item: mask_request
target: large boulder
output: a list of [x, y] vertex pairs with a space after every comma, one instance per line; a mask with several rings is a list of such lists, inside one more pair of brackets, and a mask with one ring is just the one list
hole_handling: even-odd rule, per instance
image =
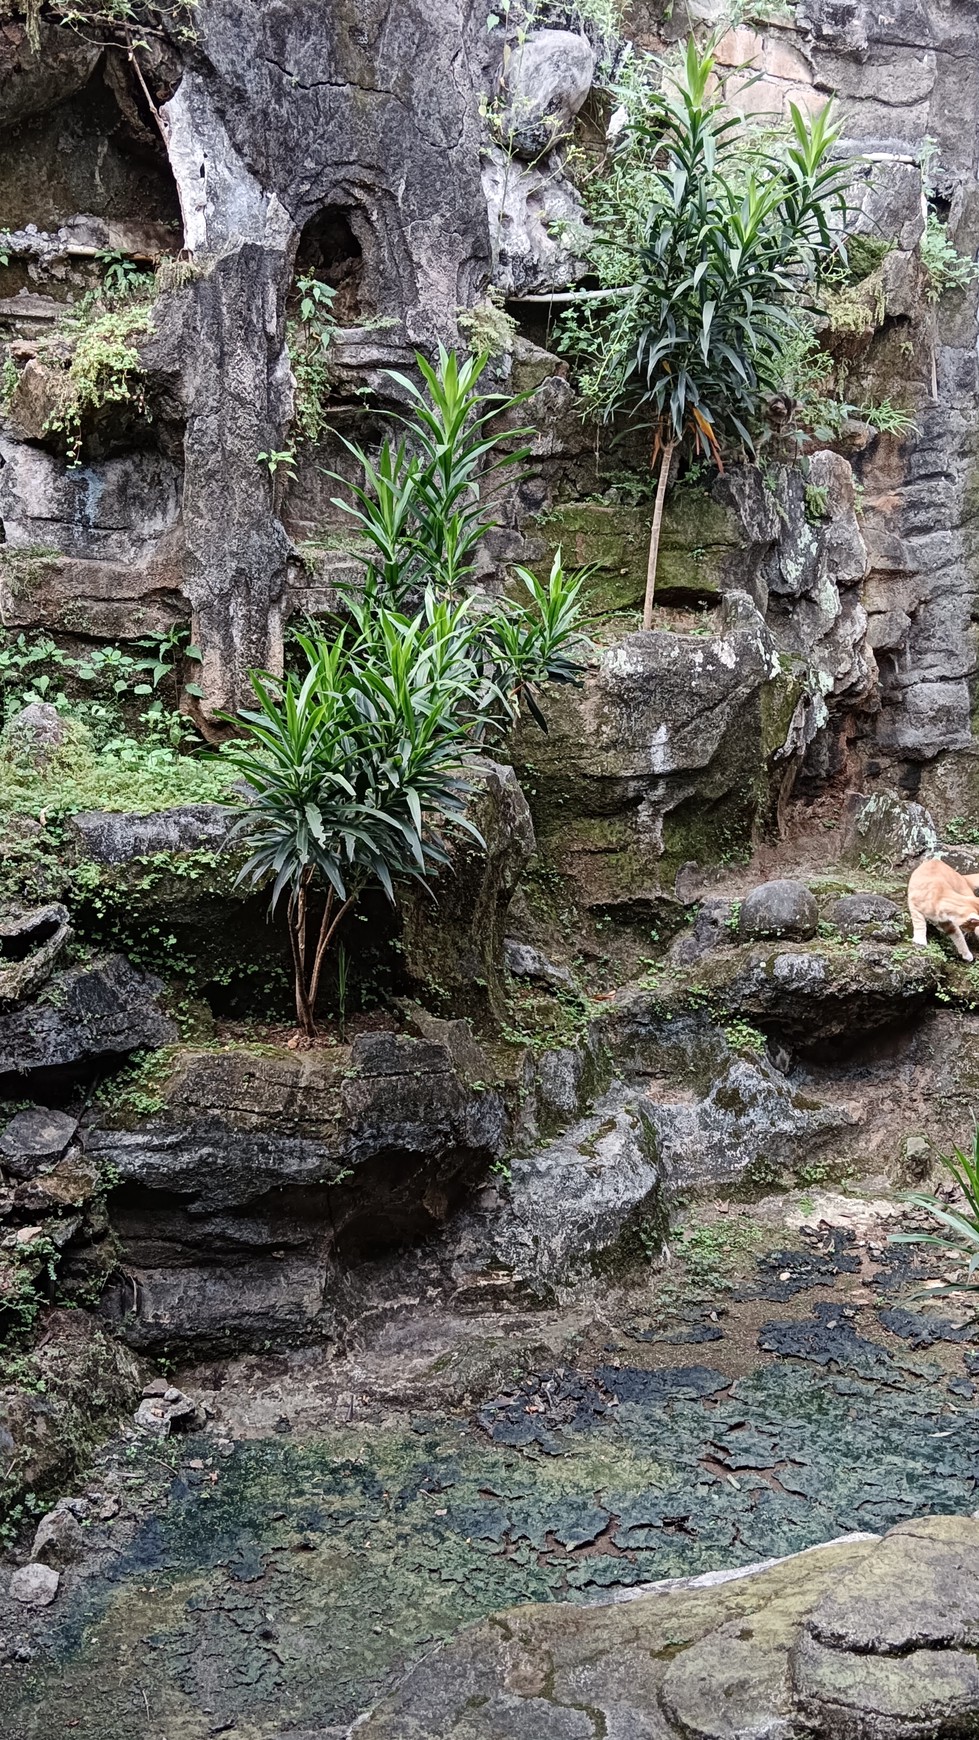
[[501, 1279], [520, 1286], [520, 1296], [550, 1301], [556, 1291], [609, 1264], [616, 1250], [628, 1257], [630, 1243], [651, 1252], [662, 1242], [665, 1217], [655, 1143], [641, 1107], [631, 1103], [619, 1084], [570, 1130], [527, 1156], [512, 1159], [505, 1190], [495, 1191], [457, 1224], [452, 1259], [453, 1274], [458, 1289], [469, 1298], [498, 1290]]
[[0, 1074], [27, 1074], [37, 1070], [86, 1069], [103, 1060], [118, 1060], [138, 1050], [157, 1048], [177, 1039], [177, 1028], [159, 1005], [163, 987], [159, 980], [136, 969], [123, 955], [106, 955], [52, 974], [39, 1000], [0, 1008]]
[[882, 1538], [862, 1533], [774, 1562], [659, 1584], [607, 1606], [524, 1605], [470, 1628], [426, 1656], [356, 1729], [358, 1740], [486, 1740], [532, 1735], [551, 1740], [595, 1740], [608, 1735], [656, 1735], [657, 1740], [744, 1740], [763, 1735], [834, 1740], [953, 1740], [979, 1726], [979, 1581], [975, 1572], [979, 1519], [941, 1515], [898, 1525]]
[[743, 939], [781, 938], [807, 940], [815, 934], [818, 922], [818, 907], [814, 896], [805, 884], [791, 879], [780, 879], [754, 887], [741, 904], [738, 922], [738, 936]]
[[844, 813], [841, 855], [844, 862], [857, 865], [910, 865], [914, 858], [934, 855], [939, 844], [937, 828], [930, 813], [919, 804], [903, 800], [886, 791], [869, 796], [853, 792], [848, 796]]
[[552, 863], [574, 880], [577, 897], [590, 907], [630, 910], [672, 893], [676, 872], [685, 861], [711, 862], [748, 843], [760, 808], [766, 805], [769, 781], [780, 782], [802, 687], [797, 672], [782, 665], [760, 614], [744, 593], [729, 593], [718, 615], [716, 637], [658, 632], [628, 634], [597, 654], [580, 688], [548, 694], [548, 735], [523, 725], [514, 741], [514, 763], [532, 798], [535, 830]]
[[101, 811], [81, 812], [72, 818], [71, 829], [85, 858], [102, 865], [116, 865], [157, 854], [177, 855], [200, 850], [217, 850], [224, 846], [234, 819], [233, 813], [220, 804], [201, 803], [145, 814]]
[[508, 1120], [502, 1092], [491, 1086], [493, 1067], [475, 1046], [472, 1060], [457, 1064], [449, 1044], [390, 1033], [360, 1034], [349, 1050], [173, 1050], [132, 1109], [121, 1105], [87, 1134], [87, 1153], [119, 1181], [108, 1208], [123, 1258], [121, 1274], [107, 1289], [103, 1308], [133, 1342], [236, 1346], [275, 1338], [284, 1343], [332, 1325], [337, 1288], [329, 1283], [336, 1261], [430, 1234], [503, 1152]]
[[862, 1038], [873, 1029], [910, 1022], [933, 1000], [947, 977], [945, 965], [921, 951], [905, 953], [880, 943], [843, 944], [826, 941], [803, 946], [786, 941], [724, 948], [699, 961], [688, 980], [672, 979], [656, 992], [661, 1009], [707, 1006], [718, 1019], [740, 1018], [756, 1024], [765, 1031], [803, 1047], [846, 1036]]
[[827, 1147], [853, 1124], [851, 1112], [802, 1092], [771, 1062], [762, 1034], [741, 1020], [726, 1029], [699, 1009], [685, 1014], [681, 994], [675, 1007], [666, 1005], [660, 992], [621, 991], [602, 1020], [603, 1037], [617, 1068], [631, 1082], [631, 1102], [640, 1112], [651, 1162], [657, 1166], [666, 1195], [697, 1189], [774, 1183], [823, 1158]]
[[477, 1012], [488, 1005], [501, 1014], [504, 1008], [504, 934], [509, 905], [536, 844], [529, 807], [513, 769], [487, 759], [474, 768], [467, 812], [483, 843], [457, 831], [449, 840], [450, 862], [432, 883], [432, 891], [410, 887], [402, 898], [404, 967], [409, 979], [422, 995], [443, 1000], [448, 993], [456, 1010]]
[[545, 155], [567, 132], [589, 93], [595, 72], [595, 54], [586, 36], [563, 30], [542, 30], [531, 32], [509, 55], [501, 82], [500, 107], [493, 126], [502, 145], [510, 155], [533, 160]]

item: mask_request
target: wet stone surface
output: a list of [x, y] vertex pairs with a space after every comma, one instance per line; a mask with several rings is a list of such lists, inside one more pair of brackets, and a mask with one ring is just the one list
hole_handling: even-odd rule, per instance
[[[288, 1428], [229, 1446], [210, 1433], [136, 1448], [131, 1465], [134, 1525], [92, 1528], [90, 1561], [68, 1574], [56, 1604], [41, 1615], [1, 1613], [7, 1658], [0, 1684], [0, 1711], [9, 1740], [37, 1740], [64, 1729], [84, 1740], [200, 1739], [223, 1731], [272, 1740], [291, 1730], [338, 1735], [438, 1639], [513, 1603], [607, 1600], [637, 1584], [779, 1557], [853, 1531], [881, 1532], [905, 1518], [979, 1508], [979, 1410], [971, 1404], [979, 1351], [960, 1324], [867, 1287], [862, 1307], [826, 1290], [835, 1280], [852, 1290], [856, 1254], [846, 1235], [822, 1235], [798, 1251], [764, 1255], [740, 1290], [747, 1300], [713, 1316], [708, 1304], [681, 1310], [674, 1324], [630, 1322], [591, 1360], [525, 1373], [471, 1409], [391, 1413], [298, 1438]], [[767, 1289], [787, 1272], [799, 1291], [774, 1314]], [[687, 1349], [708, 1330], [707, 1360]], [[156, 1472], [156, 1490], [139, 1496], [144, 1471]], [[895, 1247], [894, 1266], [907, 1281], [905, 1254]]]

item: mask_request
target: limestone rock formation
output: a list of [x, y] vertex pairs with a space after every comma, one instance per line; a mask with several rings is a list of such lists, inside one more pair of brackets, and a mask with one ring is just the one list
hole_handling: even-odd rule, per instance
[[588, 95], [594, 77], [595, 55], [585, 35], [548, 29], [530, 32], [508, 56], [501, 84], [500, 99], [502, 106], [494, 119], [495, 130], [508, 153], [536, 161], [564, 136]]
[[259, 1057], [247, 1050], [176, 1052], [161, 1073], [158, 1111], [126, 1128], [117, 1117], [89, 1130], [85, 1152], [120, 1181], [113, 1218], [138, 1295], [133, 1312], [133, 1282], [123, 1277], [107, 1293], [105, 1308], [137, 1344], [177, 1342], [242, 1345], [273, 1335], [286, 1341], [331, 1325], [332, 1309], [329, 1262], [437, 1229], [465, 1189], [478, 1180], [503, 1149], [507, 1121], [502, 1094], [491, 1086], [470, 1087], [446, 1045], [387, 1033], [359, 1035], [348, 1054], [278, 1050]]
[[873, 1740], [950, 1740], [979, 1719], [979, 1677], [974, 1654], [979, 1634], [979, 1593], [972, 1561], [979, 1545], [979, 1523], [972, 1517], [938, 1516], [898, 1525], [882, 1538], [858, 1534], [779, 1562], [657, 1585], [612, 1606], [525, 1606], [497, 1615], [431, 1653], [354, 1730], [359, 1740], [417, 1740], [437, 1732], [443, 1740], [491, 1740], [530, 1732], [557, 1740], [594, 1740], [613, 1733], [727, 1740], [765, 1733], [811, 1735], [822, 1740], [857, 1734]]
[[792, 674], [784, 672], [761, 617], [745, 594], [728, 594], [717, 639], [661, 632], [627, 635], [597, 657], [581, 691], [565, 691], [550, 703], [549, 735], [541, 742], [521, 730], [515, 757], [518, 773], [530, 763], [546, 784], [544, 801], [536, 804], [535, 824], [546, 849], [570, 876], [587, 906], [613, 906], [648, 901], [671, 882], [680, 863], [710, 849], [711, 838], [749, 836], [771, 767], [773, 781], [786, 741], [798, 689]]
[[177, 1037], [177, 1029], [159, 1006], [162, 982], [137, 970], [122, 955], [110, 955], [53, 973], [37, 1001], [0, 1006], [0, 1074], [24, 1075], [33, 1071], [90, 1068], [94, 1060], [121, 1059], [135, 1051], [165, 1045]]

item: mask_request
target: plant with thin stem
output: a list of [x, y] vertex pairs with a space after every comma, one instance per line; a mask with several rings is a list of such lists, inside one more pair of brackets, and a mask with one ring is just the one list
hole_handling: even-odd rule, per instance
[[[393, 904], [396, 878], [424, 881], [448, 859], [441, 834], [447, 825], [478, 836], [465, 814], [465, 766], [479, 750], [469, 728], [477, 701], [474, 670], [457, 617], [432, 601], [410, 621], [379, 606], [363, 610], [351, 626], [330, 639], [312, 632], [296, 638], [307, 669], [278, 678], [253, 672], [252, 683], [258, 705], [235, 720], [244, 733], [222, 751], [249, 789], [237, 830], [246, 836], [248, 856], [239, 876], [255, 884], [270, 883], [273, 910], [286, 895], [286, 918], [293, 960], [297, 1019], [302, 1035], [312, 1037], [323, 964], [341, 923], [369, 882], [377, 881]], [[314, 937], [310, 930], [316, 886], [325, 887], [325, 900]]]
[[962, 1196], [962, 1206], [958, 1206], [935, 1194], [911, 1193], [905, 1199], [909, 1205], [927, 1214], [941, 1230], [934, 1232], [902, 1232], [890, 1235], [890, 1243], [920, 1243], [937, 1249], [944, 1257], [965, 1265], [964, 1277], [948, 1282], [944, 1287], [929, 1289], [929, 1297], [962, 1292], [975, 1293], [979, 1288], [979, 1124], [974, 1128], [971, 1149], [954, 1147], [951, 1154], [938, 1156]]
[[522, 464], [529, 455], [527, 446], [514, 446], [532, 433], [529, 428], [510, 429], [503, 421], [528, 395], [509, 396], [483, 392], [480, 383], [489, 361], [488, 353], [462, 359], [440, 346], [436, 368], [417, 352], [415, 358], [424, 386], [396, 371], [387, 371], [409, 400], [410, 414], [399, 419], [405, 431], [399, 441], [386, 437], [375, 465], [359, 445], [344, 442], [360, 469], [364, 483], [351, 485], [335, 472], [327, 474], [350, 489], [354, 499], [334, 498], [334, 504], [352, 518], [369, 549], [367, 587], [398, 607], [430, 585], [449, 595], [472, 576], [478, 545], [495, 523], [482, 494], [488, 479]]
[[651, 429], [650, 465], [659, 471], [648, 555], [643, 627], [650, 628], [663, 509], [674, 458], [684, 446], [721, 467], [726, 444], [753, 451], [752, 429], [767, 393], [777, 387], [780, 355], [797, 328], [806, 295], [839, 250], [849, 169], [831, 158], [839, 136], [828, 107], [811, 120], [792, 104], [790, 142], [770, 144], [727, 108], [717, 84], [713, 49], [700, 50], [691, 36], [679, 74], [668, 73], [660, 90], [646, 88], [640, 113], [624, 130], [621, 149], [635, 154], [648, 207], [642, 220], [626, 212], [625, 231], [600, 237], [593, 251], [600, 270], [603, 248], [618, 269], [627, 255], [632, 279], [578, 329], [573, 347], [587, 359], [590, 408], [606, 420], [621, 413]]
[[346, 1043], [346, 1017], [349, 983], [349, 958], [345, 943], [339, 942], [336, 953], [336, 980], [338, 1015], [341, 1043]]
[[[577, 670], [566, 649], [574, 629], [577, 582], [566, 580], [557, 562], [546, 588], [526, 577], [542, 616], [539, 632], [533, 630], [529, 609], [522, 612], [515, 640], [499, 633], [505, 604], [478, 615], [471, 600], [450, 601], [428, 589], [421, 610], [409, 618], [374, 599], [350, 603], [351, 621], [329, 638], [313, 630], [295, 636], [306, 669], [281, 676], [252, 673], [257, 706], [234, 719], [241, 733], [220, 752], [246, 785], [236, 829], [248, 852], [239, 878], [255, 885], [270, 884], [273, 911], [284, 896], [300, 1033], [311, 1039], [324, 962], [346, 916], [372, 881], [396, 904], [398, 882], [407, 878], [424, 884], [448, 862], [447, 831], [461, 831], [482, 843], [466, 812], [468, 770], [490, 731], [500, 730], [516, 712], [519, 696], [547, 680], [572, 681]], [[324, 890], [318, 926], [313, 912]]]

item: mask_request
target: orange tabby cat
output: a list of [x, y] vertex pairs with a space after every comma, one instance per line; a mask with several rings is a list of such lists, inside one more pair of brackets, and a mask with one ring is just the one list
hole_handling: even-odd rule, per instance
[[979, 876], [966, 877], [938, 859], [929, 859], [918, 866], [911, 875], [908, 887], [908, 904], [912, 920], [914, 944], [923, 947], [927, 944], [926, 926], [930, 924], [949, 935], [959, 956], [971, 964], [975, 958], [967, 945], [965, 933], [976, 935], [979, 931], [979, 898], [975, 892]]

